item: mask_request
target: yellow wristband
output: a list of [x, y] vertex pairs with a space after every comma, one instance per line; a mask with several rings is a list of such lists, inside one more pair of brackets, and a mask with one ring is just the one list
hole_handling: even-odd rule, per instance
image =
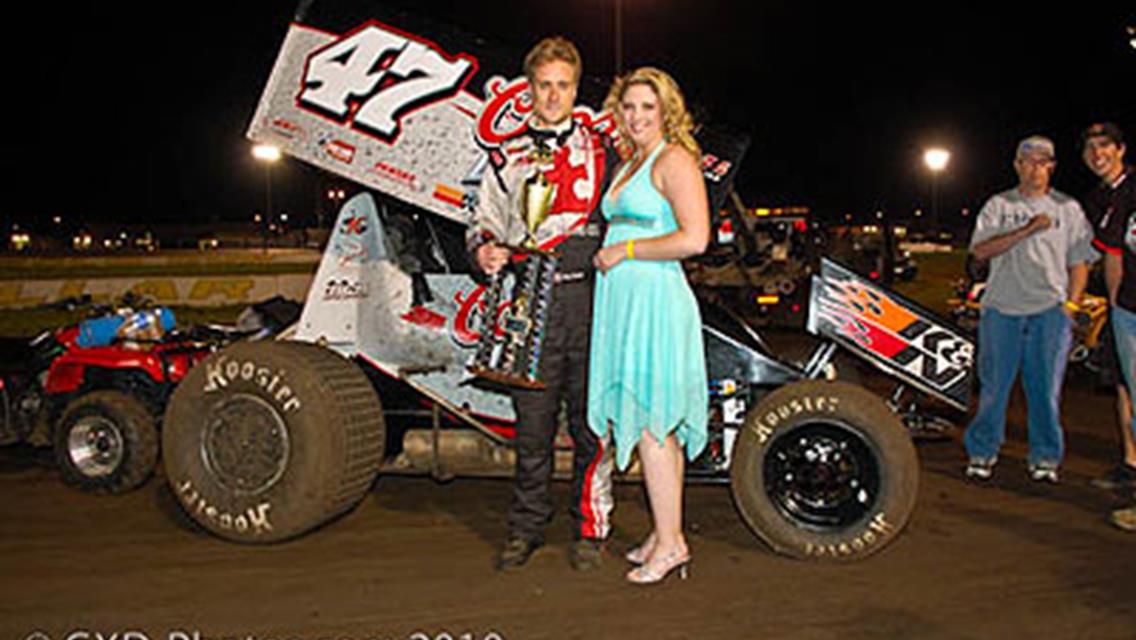
[[1076, 312], [1081, 311], [1082, 307], [1077, 303], [1071, 300], [1066, 300], [1064, 303], [1064, 307], [1069, 310]]
[[633, 247], [634, 243], [634, 239], [627, 241], [626, 246], [626, 254], [628, 259], [634, 259], [634, 251]]

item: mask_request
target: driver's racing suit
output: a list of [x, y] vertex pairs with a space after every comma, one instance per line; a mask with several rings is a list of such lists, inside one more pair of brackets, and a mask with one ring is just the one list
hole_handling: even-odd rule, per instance
[[560, 131], [539, 130], [531, 126], [491, 153], [489, 167], [485, 170], [466, 242], [472, 256], [485, 241], [519, 246], [528, 236], [521, 203], [524, 181], [536, 171], [543, 171], [548, 181], [556, 186], [549, 214], [533, 234], [541, 247], [561, 253], [547, 318], [540, 365], [540, 378], [548, 385], [544, 391], [516, 388], [511, 391], [517, 418], [515, 443], [517, 456], [514, 493], [508, 517], [509, 535], [540, 543], [544, 541], [544, 526], [552, 517], [549, 485], [553, 469], [553, 451], [561, 400], [566, 401], [569, 432], [574, 442], [572, 510], [575, 537], [603, 540], [610, 532], [612, 448], [600, 442], [586, 424], [587, 363], [591, 328], [594, 272], [590, 262], [600, 245], [601, 226], [598, 206], [616, 157], [609, 143], [600, 134], [571, 121]]

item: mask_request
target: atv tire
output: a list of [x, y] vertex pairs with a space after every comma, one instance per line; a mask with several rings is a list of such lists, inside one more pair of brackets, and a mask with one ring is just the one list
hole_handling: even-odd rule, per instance
[[841, 382], [806, 381], [789, 384], [769, 394], [750, 411], [733, 450], [730, 487], [737, 506], [748, 526], [777, 553], [797, 558], [830, 561], [851, 561], [867, 557], [891, 543], [910, 519], [917, 493], [919, 467], [915, 449], [901, 422], [878, 397], [860, 387]]
[[196, 365], [178, 386], [168, 406], [163, 431], [163, 455], [170, 487], [192, 519], [215, 535], [238, 542], [265, 543], [294, 538], [353, 508], [371, 487], [380, 465], [384, 446], [384, 419], [378, 397], [361, 368], [329, 349], [299, 342], [247, 342], [232, 345]]
[[66, 406], [53, 434], [54, 455], [62, 478], [67, 484], [86, 491], [113, 494], [125, 493], [141, 485], [155, 470], [158, 454], [158, 435], [154, 417], [138, 399], [120, 391], [93, 391], [74, 399]]

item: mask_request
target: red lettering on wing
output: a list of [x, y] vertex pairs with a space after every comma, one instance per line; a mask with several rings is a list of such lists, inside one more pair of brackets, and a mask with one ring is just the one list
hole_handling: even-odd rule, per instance
[[[478, 117], [476, 124], [476, 134], [479, 141], [487, 148], [496, 148], [508, 139], [524, 131], [527, 127], [526, 118], [532, 110], [532, 100], [522, 100], [528, 87], [527, 80], [523, 77], [517, 78], [507, 84], [503, 78], [495, 77], [487, 83], [486, 93], [488, 98]], [[504, 129], [497, 129], [503, 125], [509, 126]]]

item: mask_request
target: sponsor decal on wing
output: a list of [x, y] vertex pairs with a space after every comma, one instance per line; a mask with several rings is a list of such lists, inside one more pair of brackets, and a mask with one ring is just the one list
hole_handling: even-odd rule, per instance
[[820, 278], [814, 281], [815, 321], [810, 321], [810, 330], [835, 338], [866, 357], [880, 368], [916, 385], [957, 406], [965, 406], [968, 398], [974, 354], [974, 344], [947, 324], [938, 321], [898, 295], [884, 290], [843, 267], [824, 259]]

